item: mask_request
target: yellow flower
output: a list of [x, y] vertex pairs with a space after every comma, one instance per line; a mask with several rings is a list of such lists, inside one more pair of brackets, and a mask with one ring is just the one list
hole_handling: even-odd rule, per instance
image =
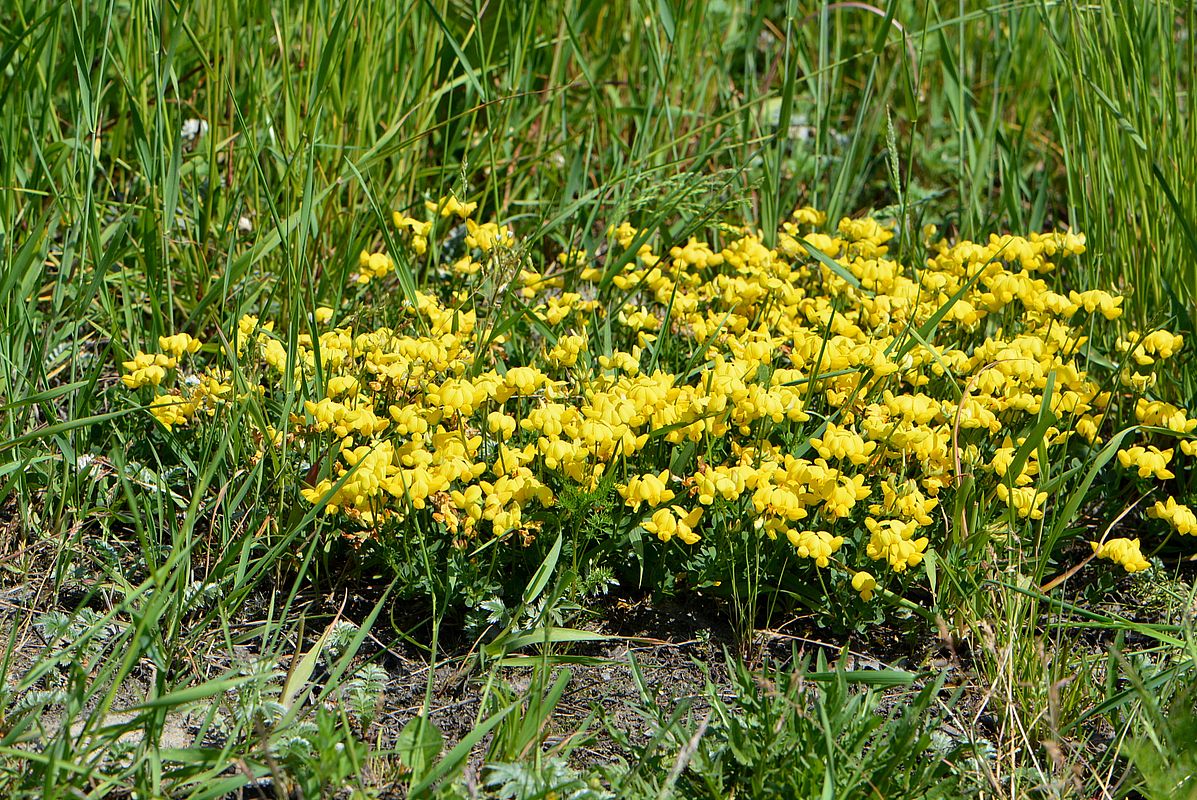
[[[747, 474], [753, 470], [726, 466], [721, 466], [711, 470], [694, 474], [695, 484], [699, 491], [699, 501], [704, 505], [709, 505], [714, 502], [715, 496], [721, 496], [724, 500], [732, 501], [739, 497], [747, 487]], [[783, 502], [779, 496], [778, 502]]]
[[545, 385], [548, 381], [547, 377], [534, 367], [523, 366], [509, 369], [504, 377], [504, 383], [509, 387], [515, 390], [517, 394], [525, 396], [534, 394], [538, 388]]
[[175, 335], [159, 337], [159, 348], [170, 354], [176, 359], [181, 358], [186, 354], [193, 354], [201, 348], [202, 343], [198, 340], [185, 333], [180, 333]]
[[577, 362], [580, 354], [587, 344], [587, 338], [583, 335], [568, 335], [559, 337], [556, 343], [546, 354], [546, 360], [552, 365], [562, 367], [573, 367]]
[[647, 503], [651, 507], [659, 506], [672, 500], [676, 494], [666, 486], [670, 476], [669, 470], [664, 470], [657, 475], [649, 474], [632, 477], [626, 486], [618, 487], [618, 491], [625, 500], [626, 504], [638, 510], [643, 503]]
[[362, 404], [352, 407], [345, 407], [332, 427], [333, 432], [339, 437], [343, 438], [352, 436], [373, 437], [386, 429], [390, 423], [387, 419], [377, 416], [371, 406]]
[[824, 511], [833, 518], [843, 518], [849, 516], [857, 501], [867, 498], [872, 491], [865, 487], [865, 476], [861, 475], [851, 476], [840, 476], [837, 482], [832, 485], [824, 496]]
[[631, 352], [617, 351], [610, 356], [603, 355], [598, 357], [599, 364], [605, 370], [619, 370], [632, 377], [640, 372], [640, 365], [639, 361], [641, 348], [635, 346]]
[[806, 206], [797, 208], [792, 214], [791, 219], [796, 223], [802, 225], [818, 226], [826, 223], [826, 214], [822, 211]]
[[1114, 296], [1098, 289], [1079, 293], [1074, 291], [1069, 292], [1069, 298], [1071, 302], [1091, 313], [1098, 310], [1108, 321], [1121, 317], [1123, 297], [1119, 296]]
[[[752, 226], [719, 225], [715, 238], [696, 233], [665, 252], [628, 222], [610, 226], [609, 240], [623, 266], [608, 278], [611, 258], [566, 244], [554, 261], [528, 259], [513, 230], [500, 221], [474, 221], [476, 207], [450, 194], [426, 204], [420, 219], [396, 213], [394, 221], [428, 281], [379, 328], [352, 305], [320, 306], [295, 340], [273, 333], [274, 322], [250, 314], [238, 320], [227, 353], [209, 353], [215, 362], [172, 374], [186, 358], [203, 359], [199, 341], [184, 333], [161, 337], [158, 353], [138, 353], [122, 366], [121, 381], [131, 389], [154, 385], [153, 417], [172, 431], [253, 395], [272, 408], [288, 397], [309, 398], [283, 431], [249, 429], [255, 441], [296, 442], [298, 452], [339, 454], [328, 478], [302, 488], [303, 497], [352, 522], [371, 527], [421, 511], [461, 541], [485, 533], [533, 538], [555, 490], [595, 492], [614, 469], [629, 479], [616, 490], [647, 531], [663, 541], [700, 542], [696, 528], [707, 505], [752, 521], [765, 545], [788, 547], [825, 569], [844, 544], [828, 531], [866, 516], [867, 556], [901, 572], [922, 563], [939, 509], [965, 475], [1024, 521], [1043, 518], [1048, 495], [1039, 488], [1041, 450], [1068, 462], [1101, 440], [1102, 428], [1125, 426], [1123, 385], [1142, 393], [1158, 379], [1154, 364], [1182, 350], [1183, 338], [1165, 331], [1121, 332], [1122, 370], [1090, 355], [1091, 314], [1113, 321], [1122, 315], [1122, 297], [1103, 291], [1065, 293], [1053, 280], [1058, 261], [1084, 251], [1084, 238], [1069, 232], [992, 236], [982, 242], [930, 240], [925, 261], [906, 265], [888, 252], [895, 232], [876, 218], [844, 219], [826, 233], [823, 213], [802, 207], [778, 226], [776, 244]], [[1140, 425], [1173, 431], [1185, 456], [1197, 456], [1197, 421], [1182, 407], [1136, 395], [1134, 413]], [[1167, 480], [1173, 452], [1143, 445], [1118, 452], [1120, 464], [1142, 476]], [[1056, 424], [1013, 475], [1017, 438], [1040, 414], [1049, 381]], [[497, 313], [485, 299], [507, 286], [531, 311], [494, 337]], [[1147, 512], [1185, 535], [1197, 535], [1197, 520], [1190, 508], [1167, 497]], [[358, 256], [354, 279], [367, 284], [397, 269], [391, 255], [367, 251]], [[1102, 556], [1140, 568], [1138, 548], [1111, 542]], [[946, 307], [932, 341], [911, 343], [908, 333]], [[852, 573], [852, 589], [867, 601], [877, 590], [877, 579], [863, 571]], [[837, 261], [839, 271], [810, 256], [807, 244]], [[606, 278], [618, 294], [613, 306], [597, 285]], [[652, 348], [653, 364], [642, 373], [641, 359]], [[827, 422], [814, 439], [808, 421]], [[809, 458], [793, 455], [809, 441]], [[600, 348], [586, 332], [604, 334]]]
[[877, 442], [867, 442], [857, 433], [849, 429], [840, 427], [832, 423], [828, 423], [822, 438], [811, 438], [811, 443], [822, 458], [829, 459], [847, 460], [856, 465], [862, 465], [867, 463], [869, 455], [877, 448]]
[[1165, 330], [1158, 330], [1144, 336], [1136, 331], [1129, 331], [1125, 336], [1117, 338], [1116, 347], [1121, 352], [1130, 351], [1135, 362], [1141, 366], [1153, 365], [1157, 359], [1168, 359], [1183, 347], [1183, 336], [1175, 335]]
[[996, 488], [996, 494], [1006, 505], [1014, 509], [1019, 518], [1039, 519], [1043, 517], [1043, 506], [1048, 498], [1047, 492], [1037, 491], [1033, 486], [1018, 486], [1011, 488], [1005, 483], [999, 483]]
[[925, 498], [913, 480], [907, 480], [897, 485], [891, 480], [882, 484], [883, 498], [882, 503], [869, 506], [869, 513], [878, 516], [883, 515], [901, 517], [912, 520], [921, 526], [931, 525], [933, 520], [930, 514], [939, 503], [935, 497]]
[[1138, 372], [1128, 367], [1120, 372], [1119, 376], [1119, 380], [1122, 385], [1132, 389], [1136, 392], [1141, 393], [1145, 392], [1155, 387], [1159, 378], [1155, 372]]
[[1133, 573], [1150, 569], [1150, 563], [1141, 555], [1139, 539], [1116, 538], [1107, 541], [1103, 544], [1096, 542], [1090, 542], [1091, 547], [1098, 558], [1108, 559], [1123, 566], [1128, 573]]
[[926, 537], [911, 539], [917, 528], [915, 523], [896, 520], [877, 521], [870, 517], [865, 520], [866, 526], [872, 535], [866, 549], [867, 556], [875, 560], [887, 560], [894, 572], [904, 572], [908, 567], [917, 566], [922, 560], [929, 541]]
[[406, 229], [412, 231], [412, 248], [417, 255], [424, 255], [427, 251], [427, 241], [433, 225], [429, 222], [422, 222], [411, 217], [395, 212], [393, 218], [394, 225], [401, 230]]
[[473, 414], [474, 410], [486, 397], [486, 390], [480, 386], [476, 386], [468, 380], [462, 379], [449, 379], [442, 383], [438, 389], [429, 393], [427, 398], [431, 403], [440, 405], [445, 411], [467, 417]]
[[1122, 467], [1128, 469], [1136, 469], [1140, 478], [1154, 477], [1160, 480], [1167, 480], [1176, 476], [1166, 468], [1174, 454], [1172, 449], [1162, 451], [1154, 446], [1134, 446], [1128, 449], [1122, 449], [1117, 452], [1117, 458]]
[[487, 415], [487, 429], [499, 439], [504, 442], [513, 435], [517, 426], [516, 418], [498, 411], [494, 411]]
[[1157, 356], [1162, 359], [1170, 358], [1183, 347], [1183, 336], [1171, 333], [1165, 330], [1157, 330], [1142, 339], [1140, 343], [1144, 350]]
[[1164, 520], [1178, 533], [1182, 535], [1197, 535], [1197, 514], [1187, 506], [1176, 502], [1175, 498], [1169, 497], [1164, 501], [1158, 501], [1147, 511], [1150, 517]]
[[137, 389], [147, 385], [159, 386], [166, 375], [166, 370], [175, 368], [177, 364], [176, 358], [162, 354], [149, 354], [139, 351], [132, 360], [123, 362], [122, 366], [125, 372], [121, 379], [123, 384], [130, 389]]
[[702, 508], [695, 508], [688, 513], [678, 505], [657, 510], [649, 521], [643, 522], [641, 526], [647, 531], [656, 535], [662, 542], [668, 542], [673, 536], [677, 536], [684, 544], [691, 545], [697, 543], [701, 537], [692, 531], [702, 514]]
[[346, 409], [344, 405], [328, 397], [317, 402], [305, 401], [304, 406], [306, 413], [314, 419], [317, 430], [323, 431], [331, 429], [343, 418]]
[[335, 376], [329, 379], [327, 393], [330, 398], [338, 397], [345, 395], [351, 397], [356, 396], [360, 388], [360, 383], [354, 376]]
[[840, 549], [843, 543], [843, 538], [824, 531], [813, 531], [809, 530], [798, 532], [791, 530], [786, 530], [787, 537], [796, 550], [800, 557], [813, 559], [818, 567], [828, 567], [830, 556]]
[[150, 413], [168, 430], [172, 430], [177, 425], [186, 425], [194, 416], [196, 408], [193, 403], [180, 396], [167, 394], [154, 397], [150, 406]]
[[1140, 398], [1136, 401], [1135, 410], [1135, 415], [1139, 422], [1146, 425], [1168, 428], [1177, 433], [1188, 433], [1197, 429], [1197, 419], [1188, 419], [1186, 410], [1162, 401], [1150, 401], [1145, 398]]
[[1101, 443], [1102, 439], [1099, 434], [1098, 420], [1091, 415], [1087, 414], [1078, 419], [1074, 424], [1074, 430], [1091, 444]]
[[466, 220], [467, 233], [465, 241], [470, 248], [477, 248], [487, 253], [497, 247], [511, 247], [514, 243], [514, 235], [509, 228], [501, 228], [497, 223], [489, 222], [480, 224], [471, 219]]
[[858, 571], [853, 575], [852, 582], [853, 589], [859, 593], [862, 600], [866, 601], [870, 601], [873, 597], [878, 584], [874, 576], [870, 573], [866, 571]]
[[453, 195], [442, 196], [437, 202], [425, 201], [425, 208], [430, 212], [445, 217], [456, 215], [463, 220], [469, 218], [477, 208], [477, 202], [462, 203]]
[[[803, 501], [803, 496], [790, 487], [786, 486], [771, 486], [767, 484], [760, 486], [754, 495], [754, 504], [758, 506], [758, 511], [763, 512], [767, 511], [778, 518], [793, 522], [808, 517], [808, 512]], [[701, 503], [708, 497], [714, 498], [709, 495], [704, 494], [699, 497]]]
[[375, 279], [383, 277], [394, 269], [394, 263], [389, 257], [381, 253], [372, 254], [363, 250], [359, 257], [359, 265], [357, 283], [366, 284]]

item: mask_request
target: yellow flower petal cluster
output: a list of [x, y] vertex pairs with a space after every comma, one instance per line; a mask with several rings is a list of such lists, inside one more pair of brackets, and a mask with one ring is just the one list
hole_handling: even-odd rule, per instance
[[477, 202], [468, 202], [464, 203], [457, 199], [453, 194], [443, 196], [436, 201], [425, 201], [424, 205], [427, 210], [442, 217], [447, 217], [455, 215], [464, 220], [469, 218], [477, 208]]
[[664, 470], [658, 475], [650, 474], [632, 477], [626, 485], [618, 487], [618, 491], [628, 505], [638, 510], [642, 504], [646, 503], [652, 508], [668, 502], [675, 497], [674, 492], [668, 488], [667, 484], [670, 478], [668, 470]]
[[194, 417], [196, 410], [196, 405], [180, 396], [169, 394], [165, 394], [154, 397], [150, 405], [150, 412], [167, 430], [171, 430], [177, 425], [185, 425]]
[[575, 366], [581, 353], [587, 347], [587, 337], [582, 334], [560, 336], [557, 341], [545, 354], [545, 359], [552, 367], [571, 367]]
[[1189, 418], [1185, 410], [1169, 403], [1161, 401], [1152, 401], [1141, 397], [1136, 401], [1135, 410], [1135, 418], [1144, 425], [1167, 428], [1177, 433], [1190, 433], [1197, 429], [1197, 418]]
[[125, 374], [121, 378], [122, 383], [129, 389], [137, 389], [147, 385], [156, 386], [160, 385], [165, 378], [168, 369], [174, 369], [177, 365], [177, 358], [160, 353], [150, 354], [138, 351], [133, 359], [121, 363]]
[[695, 508], [688, 512], [678, 506], [673, 506], [657, 510], [648, 521], [641, 523], [642, 527], [649, 532], [655, 534], [662, 542], [668, 542], [674, 536], [678, 537], [684, 544], [692, 545], [698, 542], [701, 538], [693, 529], [697, 524], [702, 514], [702, 508]]
[[1097, 557], [1107, 559], [1119, 564], [1129, 573], [1133, 573], [1150, 569], [1150, 564], [1143, 556], [1140, 550], [1140, 539], [1115, 538], [1108, 540], [1104, 543], [1090, 542], [1090, 546]]
[[1154, 477], [1160, 480], [1167, 480], [1176, 476], [1167, 468], [1173, 456], [1173, 449], [1161, 450], [1155, 446], [1135, 446], [1119, 450], [1116, 457], [1123, 468], [1136, 470], [1140, 478]]
[[829, 423], [821, 438], [811, 438], [811, 443], [822, 458], [829, 460], [846, 460], [855, 465], [861, 465], [867, 463], [870, 454], [876, 450], [877, 443], [873, 441], [866, 441], [864, 437], [852, 430]]
[[[541, 260], [501, 221], [475, 219], [476, 204], [448, 195], [393, 218], [404, 253], [362, 252], [349, 302], [337, 309], [321, 306], [290, 340], [295, 320], [242, 317], [228, 337], [233, 346], [199, 369], [200, 342], [184, 333], [161, 338], [158, 353], [138, 353], [123, 365], [122, 381], [131, 391], [154, 386], [150, 411], [169, 431], [213, 416], [234, 398], [233, 373], [273, 410], [288, 401], [289, 426], [262, 437], [287, 440], [307, 477], [303, 498], [376, 532], [418, 514], [463, 539], [479, 535], [532, 537], [562, 491], [611, 491], [617, 527], [710, 548], [721, 525], [787, 546], [871, 598], [877, 579], [851, 566], [869, 559], [909, 573], [942, 535], [955, 488], [970, 477], [983, 503], [1004, 503], [1019, 520], [1040, 520], [1051, 507], [1058, 464], [1086, 458], [1133, 407], [1144, 440], [1117, 452], [1129, 480], [1170, 480], [1197, 451], [1197, 439], [1181, 439], [1176, 465], [1168, 441], [1197, 431], [1188, 411], [1146, 391], [1156, 379], [1155, 364], [1182, 351], [1183, 338], [1165, 331], [1123, 333], [1121, 346], [1133, 368], [1120, 371], [1093, 356], [1089, 335], [1122, 314], [1122, 297], [1102, 290], [1064, 291], [1060, 264], [1085, 252], [1084, 237], [1068, 232], [992, 237], [984, 241], [930, 241], [920, 264], [899, 262], [890, 225], [868, 216], [829, 224], [822, 212], [802, 207], [781, 224], [773, 247], [757, 229], [727, 225], [671, 243], [629, 221], [610, 226], [603, 243], [560, 242]], [[384, 302], [413, 260], [429, 280], [401, 304]], [[1170, 498], [1150, 513], [1192, 534], [1189, 508]], [[1020, 458], [1029, 431], [1049, 412], [1053, 426]], [[364, 324], [359, 305], [385, 309], [387, 325]], [[808, 247], [835, 261], [833, 270]]]
[[1069, 299], [1072, 304], [1090, 313], [1098, 312], [1109, 321], [1121, 317], [1123, 297], [1115, 296], [1101, 290], [1092, 290], [1080, 293], [1073, 291], [1069, 293]]
[[176, 359], [182, 359], [184, 355], [196, 353], [202, 346], [202, 342], [186, 333], [180, 333], [172, 335], [159, 337], [159, 348], [167, 354]]
[[866, 551], [867, 555], [874, 560], [886, 560], [895, 572], [904, 572], [908, 567], [917, 566], [922, 560], [929, 542], [928, 537], [912, 538], [918, 527], [913, 521], [890, 520], [878, 521], [869, 516], [864, 522], [871, 535]]
[[1047, 492], [1037, 490], [1032, 486], [1016, 486], [1012, 488], [1003, 482], [996, 486], [996, 495], [1021, 518], [1043, 519], [1043, 507], [1048, 498]]
[[411, 232], [411, 246], [416, 255], [424, 255], [428, 248], [428, 238], [431, 233], [433, 225], [431, 221], [421, 221], [409, 216], [403, 215], [398, 212], [393, 213], [393, 224], [401, 231], [405, 230]]
[[1166, 521], [1174, 531], [1182, 535], [1197, 535], [1197, 514], [1185, 504], [1178, 503], [1174, 497], [1169, 497], [1164, 501], [1157, 501], [1148, 511], [1148, 516]]
[[487, 253], [499, 247], [511, 248], [515, 242], [514, 235], [510, 228], [502, 227], [494, 222], [478, 223], [471, 219], [466, 219], [467, 229], [466, 244], [483, 252]]
[[390, 257], [382, 253], [372, 253], [364, 250], [359, 254], [357, 284], [367, 284], [374, 280], [382, 278], [394, 270], [394, 262]]
[[881, 484], [883, 502], [869, 506], [869, 514], [875, 517], [885, 516], [911, 520], [920, 526], [929, 526], [934, 522], [930, 514], [939, 504], [938, 498], [924, 496], [914, 481], [909, 479], [898, 483], [892, 478]]
[[791, 530], [787, 530], [787, 537], [796, 550], [800, 557], [813, 559], [818, 567], [828, 567], [830, 556], [841, 548], [844, 540], [842, 536], [834, 536], [825, 531], [807, 531], [798, 532]]
[[873, 599], [874, 593], [878, 586], [877, 580], [871, 573], [862, 570], [855, 573], [852, 579], [852, 586], [853, 590], [859, 593], [862, 600], [869, 601]]
[[1124, 353], [1129, 351], [1136, 364], [1143, 366], [1152, 365], [1159, 359], [1168, 359], [1181, 350], [1184, 343], [1183, 336], [1164, 330], [1157, 330], [1144, 336], [1136, 331], [1130, 331], [1124, 336], [1117, 340], [1116, 346], [1119, 351]]

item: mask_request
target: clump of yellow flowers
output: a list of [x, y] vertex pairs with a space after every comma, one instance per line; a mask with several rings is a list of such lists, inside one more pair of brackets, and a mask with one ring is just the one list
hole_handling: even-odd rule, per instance
[[[944, 499], [967, 475], [1014, 525], [1042, 520], [1054, 501], [1044, 481], [1051, 459], [1100, 448], [1124, 406], [1146, 430], [1116, 454], [1128, 478], [1170, 482], [1194, 453], [1197, 419], [1150, 394], [1158, 367], [1184, 349], [1183, 337], [1164, 331], [1125, 331], [1117, 343], [1122, 365], [1097, 376], [1088, 338], [1093, 326], [1120, 319], [1123, 298], [1099, 289], [1065, 292], [1050, 280], [1061, 262], [1084, 252], [1084, 237], [1070, 232], [992, 237], [985, 242], [927, 240], [923, 263], [903, 264], [890, 253], [894, 230], [876, 218], [844, 219], [828, 232], [823, 213], [801, 207], [770, 240], [749, 227], [723, 226], [714, 238], [668, 242], [627, 222], [611, 227], [601, 253], [570, 249], [538, 265], [507, 225], [475, 219], [476, 205], [448, 196], [426, 203], [423, 218], [394, 214], [404, 253], [363, 252], [349, 281], [403, 304], [392, 326], [361, 326], [347, 309], [316, 308], [290, 349], [271, 321], [244, 315], [210, 347], [207, 366], [194, 363], [202, 343], [185, 333], [160, 338], [158, 352], [138, 352], [123, 364], [123, 384], [145, 393], [147, 410], [169, 431], [196, 425], [236, 399], [231, 376], [235, 362], [259, 397], [299, 396], [286, 430], [264, 430], [264, 446], [293, 441], [294, 451], [320, 455], [300, 491], [305, 501], [355, 524], [362, 539], [423, 513], [463, 543], [482, 537], [533, 537], [565, 486], [591, 492], [608, 480], [624, 520], [664, 542], [693, 547], [723, 525], [754, 532], [820, 569], [831, 569], [866, 601], [889, 579], [913, 571], [947, 539]], [[1149, 568], [1136, 539], [1111, 539], [1093, 550], [1133, 572]], [[1197, 517], [1170, 496], [1148, 512], [1181, 534], [1197, 535]], [[431, 259], [430, 280], [410, 297], [398, 289], [397, 263]], [[1024, 448], [1025, 434], [1048, 411], [1052, 422], [1036, 447]], [[520, 320], [499, 319], [496, 296], [517, 297]]]
[[1124, 538], [1115, 538], [1102, 543], [1092, 542], [1091, 546], [1096, 557], [1110, 560], [1123, 566], [1127, 572], [1132, 573], [1146, 570], [1151, 566], [1142, 555], [1140, 549], [1140, 542], [1138, 538], [1132, 540]]

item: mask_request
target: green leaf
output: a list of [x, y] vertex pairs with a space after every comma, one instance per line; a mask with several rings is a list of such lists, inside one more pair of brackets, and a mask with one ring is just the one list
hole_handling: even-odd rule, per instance
[[461, 766], [477, 744], [504, 718], [519, 706], [514, 702], [498, 712], [476, 727], [453, 748], [421, 779], [409, 788], [408, 798], [426, 798], [430, 789]]
[[553, 626], [544, 626], [532, 630], [501, 639], [487, 646], [487, 654], [494, 656], [505, 655], [511, 651], [530, 645], [539, 644], [557, 644], [590, 641], [607, 641], [616, 637], [578, 629]]
[[253, 676], [239, 676], [205, 682], [201, 684], [184, 688], [131, 707], [129, 711], [135, 711], [159, 708], [171, 708], [180, 707], [204, 699], [225, 693], [251, 680]]
[[309, 650], [297, 661], [292, 661], [292, 667], [285, 682], [281, 696], [281, 704], [288, 708], [292, 706], [301, 689], [307, 684], [314, 670], [326, 642], [333, 629], [334, 621], [325, 630]]
[[[796, 239], [813, 257], [830, 270], [858, 290], [865, 291], [858, 278], [851, 273], [841, 264], [803, 238]], [[872, 291], [866, 293], [872, 295]]]
[[399, 733], [396, 743], [396, 752], [404, 766], [411, 771], [413, 781], [420, 781], [429, 770], [443, 749], [444, 737], [437, 727], [423, 716], [417, 716], [408, 722]]
[[842, 680], [846, 683], [881, 687], [904, 686], [910, 685], [920, 678], [919, 674], [903, 670], [887, 669], [877, 670], [855, 670], [849, 671], [831, 670], [807, 673], [803, 677], [808, 680], [823, 682], [832, 682]]
[[527, 585], [522, 598], [525, 605], [529, 605], [540, 597], [547, 585], [556, 567], [561, 551], [563, 534], [559, 533], [549, 552]]

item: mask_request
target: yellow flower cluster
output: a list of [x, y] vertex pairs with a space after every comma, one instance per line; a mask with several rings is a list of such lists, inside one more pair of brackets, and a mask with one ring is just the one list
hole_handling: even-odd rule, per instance
[[362, 250], [359, 257], [359, 270], [356, 282], [360, 284], [369, 284], [372, 280], [381, 278], [394, 270], [394, 261], [383, 253], [370, 253]]
[[1150, 564], [1143, 556], [1140, 550], [1140, 542], [1138, 538], [1132, 540], [1124, 538], [1109, 539], [1106, 543], [1089, 542], [1096, 557], [1110, 560], [1121, 565], [1129, 574], [1150, 569]]
[[1173, 457], [1173, 449], [1162, 450], [1154, 446], [1135, 446], [1128, 449], [1119, 450], [1117, 454], [1118, 461], [1124, 468], [1135, 469], [1141, 478], [1149, 478], [1154, 477], [1160, 480], [1167, 480], [1176, 476], [1166, 468]]
[[1173, 530], [1182, 535], [1197, 535], [1197, 514], [1186, 505], [1179, 503], [1173, 497], [1169, 497], [1164, 501], [1157, 501], [1148, 511], [1149, 517], [1165, 520]]
[[131, 389], [137, 389], [147, 385], [158, 386], [165, 379], [168, 369], [174, 369], [177, 365], [177, 358], [160, 353], [156, 354], [149, 354], [138, 351], [132, 360], [123, 362], [124, 373], [121, 379], [125, 386]]
[[1158, 330], [1144, 336], [1136, 331], [1130, 331], [1125, 336], [1118, 339], [1117, 348], [1120, 352], [1129, 352], [1137, 364], [1142, 366], [1154, 364], [1156, 360], [1169, 358], [1183, 347], [1183, 337], [1164, 330]]
[[897, 572], [905, 571], [909, 567], [918, 565], [922, 560], [929, 541], [927, 537], [912, 539], [918, 524], [914, 521], [890, 520], [880, 521], [867, 517], [864, 522], [871, 535], [866, 551], [867, 555], [874, 560], [887, 560], [892, 569]]
[[177, 426], [186, 425], [201, 411], [214, 416], [217, 407], [231, 398], [233, 391], [224, 373], [216, 369], [196, 375], [189, 375], [183, 385], [169, 391], [162, 391], [161, 387], [186, 356], [196, 353], [202, 348], [202, 342], [186, 333], [158, 337], [160, 353], [137, 352], [133, 358], [122, 363], [123, 373], [120, 380], [128, 389], [139, 389], [146, 386], [154, 387], [154, 394], [147, 409], [168, 431]]
[[175, 335], [159, 337], [159, 348], [164, 352], [148, 354], [139, 350], [132, 359], [122, 363], [124, 374], [120, 379], [127, 388], [136, 389], [149, 385], [158, 387], [167, 376], [167, 371], [175, 369], [184, 356], [197, 352], [203, 344], [185, 332]]
[[677, 506], [662, 508], [655, 512], [650, 520], [642, 523], [642, 527], [649, 532], [655, 534], [664, 542], [668, 542], [673, 536], [677, 536], [683, 543], [690, 545], [695, 544], [700, 538], [693, 530], [702, 514], [702, 508], [696, 508], [688, 512]]
[[[1188, 411], [1142, 393], [1157, 365], [1181, 351], [1184, 340], [1165, 331], [1125, 334], [1119, 344], [1135, 364], [1122, 375], [1126, 393], [1088, 370], [1091, 320], [1118, 320], [1123, 298], [1101, 290], [1059, 292], [1047, 281], [1059, 261], [1084, 252], [1084, 237], [1070, 233], [993, 236], [986, 242], [935, 242], [917, 270], [890, 256], [891, 229], [871, 218], [842, 220], [831, 234], [808, 230], [827, 221], [819, 211], [803, 207], [781, 226], [773, 248], [753, 229], [724, 227], [714, 241], [693, 237], [665, 248], [627, 222], [612, 227], [602, 255], [570, 248], [538, 268], [509, 227], [473, 218], [477, 206], [449, 196], [425, 204], [424, 220], [396, 213], [393, 220], [412, 259], [439, 257], [453, 279], [418, 290], [389, 327], [333, 322], [335, 311], [321, 307], [290, 353], [270, 322], [246, 315], [230, 333], [240, 363], [265, 397], [303, 397], [286, 432], [298, 452], [331, 455], [314, 466], [302, 497], [371, 531], [423, 511], [465, 541], [480, 534], [532, 536], [565, 486], [590, 491], [611, 481], [625, 519], [663, 541], [693, 545], [719, 526], [738, 526], [784, 542], [821, 569], [836, 565], [866, 601], [880, 585], [872, 574], [852, 567], [867, 558], [901, 574], [919, 565], [943, 533], [941, 498], [967, 474], [1016, 521], [1042, 519], [1050, 503], [1044, 460], [1098, 444], [1113, 425], [1111, 411], [1130, 394], [1140, 424], [1174, 432], [1186, 457], [1197, 451]], [[170, 430], [234, 397], [227, 372], [214, 365], [161, 392], [171, 370], [200, 344], [183, 333], [123, 364], [128, 388], [154, 387], [149, 410]], [[1174, 452], [1154, 432], [1117, 453], [1120, 465], [1143, 479], [1171, 480]], [[352, 278], [366, 293], [395, 277], [394, 257], [365, 251]], [[1112, 540], [1096, 550], [1131, 571], [1146, 568], [1136, 541]], [[1184, 534], [1197, 531], [1192, 511], [1170, 499], [1150, 512]], [[527, 318], [516, 328], [495, 316], [495, 287], [513, 296]], [[1025, 453], [1025, 432], [1047, 411], [1056, 423]], [[456, 230], [453, 246], [429, 248]]]

